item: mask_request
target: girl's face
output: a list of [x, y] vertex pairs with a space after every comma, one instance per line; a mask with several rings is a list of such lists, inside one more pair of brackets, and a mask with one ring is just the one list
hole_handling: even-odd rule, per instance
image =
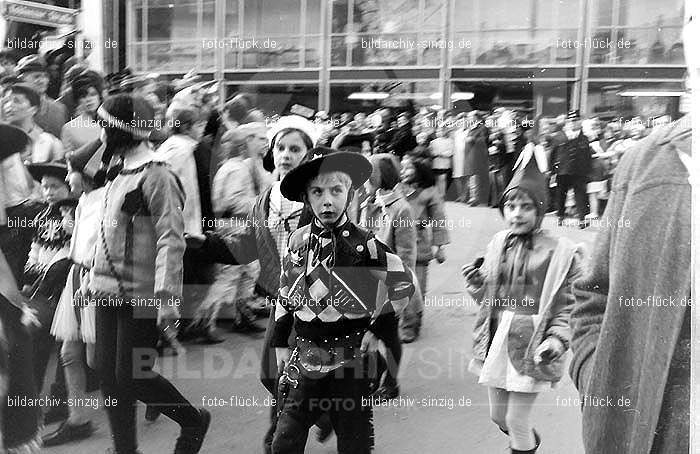
[[281, 177], [285, 176], [287, 173], [297, 167], [302, 161], [308, 150], [299, 132], [290, 132], [277, 139], [273, 151], [273, 158], [275, 167], [279, 172]]
[[80, 107], [83, 112], [90, 113], [94, 113], [98, 108], [100, 104], [100, 97], [98, 91], [93, 87], [89, 87], [87, 93], [84, 97], [80, 99]]
[[83, 183], [82, 173], [78, 172], [72, 172], [68, 175], [67, 182], [70, 188], [70, 196], [74, 198], [79, 198], [85, 190]]
[[379, 171], [375, 163], [376, 162], [372, 162], [373, 166], [373, 169], [369, 179], [364, 183], [364, 187], [367, 193], [372, 195], [376, 192], [379, 187], [380, 183], [380, 176]]
[[517, 197], [505, 202], [503, 211], [505, 220], [512, 233], [517, 234], [524, 234], [534, 230], [537, 222], [537, 211], [535, 203], [530, 197], [523, 195]]
[[414, 181], [416, 172], [413, 163], [410, 159], [404, 158], [402, 161], [402, 166], [400, 176], [402, 182], [406, 184], [410, 184]]

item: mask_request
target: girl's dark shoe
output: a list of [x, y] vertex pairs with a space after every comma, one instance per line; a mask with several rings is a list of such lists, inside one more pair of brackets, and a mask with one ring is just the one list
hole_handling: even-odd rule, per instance
[[533, 430], [534, 435], [535, 439], [535, 447], [529, 450], [520, 450], [512, 449], [511, 447], [511, 454], [535, 454], [541, 443], [541, 440], [539, 435], [537, 431]]
[[66, 421], [59, 426], [59, 427], [56, 431], [41, 438], [44, 447], [56, 446], [85, 439], [90, 437], [94, 431], [94, 427], [90, 421], [80, 424], [73, 425]]

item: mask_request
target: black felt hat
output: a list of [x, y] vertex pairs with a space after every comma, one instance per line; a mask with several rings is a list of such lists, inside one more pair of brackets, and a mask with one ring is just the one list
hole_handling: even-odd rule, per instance
[[25, 150], [30, 140], [29, 136], [21, 129], [6, 123], [0, 123], [0, 136], [2, 139], [0, 142], [0, 161], [16, 153], [19, 153]]
[[67, 166], [65, 164], [58, 162], [49, 162], [45, 163], [27, 164], [27, 169], [34, 180], [38, 181], [39, 183], [44, 176], [53, 176], [65, 182], [68, 172]]
[[372, 170], [372, 164], [360, 153], [340, 151], [326, 147], [317, 147], [310, 150], [305, 161], [286, 175], [281, 182], [280, 190], [284, 197], [293, 201], [303, 201], [303, 196], [307, 183], [321, 173], [339, 171], [350, 175], [354, 189], [360, 186], [370, 177]]

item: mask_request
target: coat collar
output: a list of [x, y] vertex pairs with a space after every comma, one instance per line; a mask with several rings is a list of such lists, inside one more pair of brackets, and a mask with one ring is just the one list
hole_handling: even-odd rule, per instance
[[657, 141], [658, 145], [666, 145], [671, 144], [679, 151], [688, 155], [692, 155], [691, 148], [691, 143], [692, 129], [691, 131], [692, 119], [691, 114], [688, 114], [667, 126], [661, 131], [661, 135]]
[[398, 184], [389, 192], [382, 194], [377, 193], [375, 197], [377, 203], [378, 203], [384, 207], [388, 207], [400, 199], [403, 195]]

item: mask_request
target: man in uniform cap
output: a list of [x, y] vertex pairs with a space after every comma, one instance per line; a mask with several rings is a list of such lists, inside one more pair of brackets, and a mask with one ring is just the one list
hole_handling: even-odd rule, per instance
[[587, 190], [587, 183], [592, 167], [592, 151], [589, 145], [589, 140], [583, 132], [581, 125], [581, 119], [577, 110], [573, 110], [568, 113], [566, 122], [564, 126], [564, 132], [566, 139], [554, 145], [551, 158], [553, 171], [556, 176], [557, 191], [558, 195], [557, 202], [557, 213], [559, 225], [563, 224], [565, 216], [565, 209], [568, 190], [573, 188], [576, 204], [577, 215], [579, 220], [579, 228], [586, 228], [585, 217], [589, 212], [589, 204]]

